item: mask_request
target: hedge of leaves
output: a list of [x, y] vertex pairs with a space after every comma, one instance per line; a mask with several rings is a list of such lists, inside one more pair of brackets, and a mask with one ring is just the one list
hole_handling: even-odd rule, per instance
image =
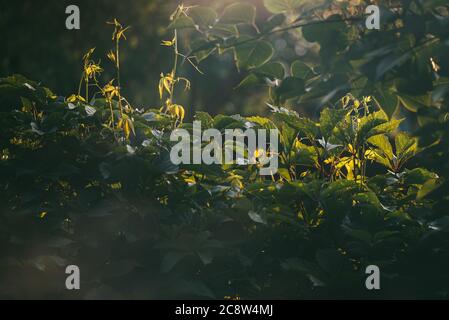
[[[281, 131], [280, 172], [269, 179], [259, 176], [257, 166], [173, 166], [168, 157], [173, 119], [158, 110], [132, 113], [136, 135], [124, 142], [116, 142], [112, 131], [104, 126], [109, 117], [109, 106], [101, 99], [74, 106], [38, 84], [16, 75], [0, 81], [2, 113], [1, 167], [2, 207], [1, 224], [2, 268], [1, 289], [3, 297], [88, 297], [166, 298], [195, 297], [220, 298], [237, 295], [246, 298], [370, 297], [364, 286], [365, 269], [368, 264], [380, 265], [383, 289], [376, 297], [441, 297], [447, 293], [447, 217], [437, 210], [440, 203], [428, 196], [443, 182], [436, 173], [408, 164], [420, 150], [415, 139], [402, 132], [390, 137], [400, 122], [388, 120], [384, 112], [375, 110], [367, 100], [359, 101], [349, 97], [333, 108], [324, 108], [318, 123], [285, 109], [275, 109], [272, 119], [259, 117], [215, 116], [200, 113], [195, 116], [215, 129], [244, 128], [250, 123], [257, 127], [276, 127]], [[64, 289], [64, 269], [67, 264], [76, 264], [82, 269], [82, 291], [74, 294]]]
[[[320, 69], [296, 61], [287, 72], [284, 64], [270, 60], [274, 53], [269, 41], [261, 40], [264, 30], [260, 25], [252, 35], [219, 38], [214, 31], [229, 32], [229, 26], [255, 26], [255, 10], [248, 4], [231, 5], [220, 15], [206, 7], [180, 8], [173, 14], [171, 28], [177, 29], [173, 40], [164, 41], [164, 45], [175, 48], [175, 60], [181, 57], [177, 42], [183, 27], [200, 33], [201, 50], [193, 49], [184, 58], [197, 67], [192, 57], [207, 49], [221, 53], [234, 52], [237, 65], [250, 79], [269, 83], [271, 115], [246, 117], [197, 113], [194, 118], [201, 121], [203, 128], [276, 128], [280, 131], [279, 170], [274, 176], [260, 177], [258, 165], [173, 165], [168, 155], [173, 144], [168, 137], [176, 127], [191, 130], [192, 125], [183, 120], [188, 109], [175, 103], [174, 86], [180, 83], [188, 87], [188, 81], [176, 74], [176, 62], [172, 71], [161, 76], [161, 108], [135, 109], [121, 96], [119, 45], [126, 31], [117, 20], [113, 22], [116, 51], [108, 54], [118, 72], [115, 80], [101, 86], [96, 77], [102, 68], [92, 60], [93, 49], [85, 57], [79, 92], [70, 97], [59, 97], [41, 84], [17, 75], [0, 79], [0, 186], [1, 190], [0, 237], [0, 296], [6, 298], [125, 298], [146, 299], [179, 298], [253, 299], [262, 298], [445, 298], [449, 295], [448, 189], [448, 96], [444, 89], [444, 62], [436, 56], [447, 51], [447, 30], [432, 22], [449, 20], [443, 11], [445, 3], [435, 1], [395, 1], [403, 6], [404, 15], [414, 14], [426, 21], [425, 38], [434, 29], [436, 44], [429, 40], [425, 47], [440, 69], [436, 71], [428, 56], [422, 57], [429, 78], [411, 72], [422, 54], [400, 45], [386, 51], [380, 50], [361, 64], [342, 63], [344, 59], [367, 58], [362, 49], [378, 41], [387, 42], [389, 31], [356, 36], [353, 32], [345, 45], [334, 46], [329, 39], [349, 34], [352, 24], [342, 20], [337, 29], [313, 30], [318, 24], [302, 30], [307, 40], [319, 42]], [[268, 29], [282, 28], [286, 18], [296, 20], [291, 12], [302, 12], [304, 1], [265, 1], [267, 8], [275, 14], [263, 27]], [[400, 130], [403, 120], [393, 116], [393, 107], [410, 106], [406, 101], [417, 101], [418, 95], [429, 95], [428, 106], [420, 104], [415, 107], [421, 126], [412, 134]], [[318, 118], [311, 119], [291, 110], [290, 105], [316, 97], [321, 107]], [[81, 268], [81, 291], [65, 290], [65, 266], [76, 264]], [[365, 268], [373, 263], [381, 269], [381, 291], [367, 291]], [[420, 92], [408, 82], [405, 86], [414, 96], [408, 99], [399, 87], [402, 80], [411, 81], [415, 76]], [[400, 31], [392, 29], [391, 36], [411, 37], [406, 18]], [[362, 91], [344, 85], [349, 78], [364, 82]], [[411, 55], [392, 63], [392, 52]], [[382, 73], [369, 77], [370, 63], [383, 65], [373, 68]], [[382, 98], [384, 92], [391, 92], [395, 103]], [[396, 85], [389, 91], [379, 91], [379, 85]], [[221, 41], [231, 41], [226, 49]]]

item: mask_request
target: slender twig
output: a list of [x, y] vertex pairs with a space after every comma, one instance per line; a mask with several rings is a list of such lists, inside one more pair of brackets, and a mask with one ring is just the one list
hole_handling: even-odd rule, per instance
[[174, 51], [175, 49], [174, 65], [172, 71], [172, 76], [171, 74], [173, 81], [171, 82], [170, 99], [170, 103], [173, 104], [174, 91], [175, 87], [175, 82], [177, 70], [178, 62], [178, 58], [179, 54], [178, 49], [178, 43], [177, 30], [174, 30]]
[[117, 77], [118, 93], [120, 113], [121, 119], [123, 116], [123, 107], [121, 99], [121, 88], [120, 69], [120, 54], [119, 41], [120, 41], [119, 37], [116, 37], [116, 65]]

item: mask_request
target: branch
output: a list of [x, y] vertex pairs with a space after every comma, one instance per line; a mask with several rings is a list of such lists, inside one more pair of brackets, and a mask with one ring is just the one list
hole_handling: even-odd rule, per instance
[[[259, 40], [271, 35], [278, 33], [287, 31], [298, 28], [316, 25], [332, 23], [351, 22], [357, 22], [365, 20], [363, 17], [351, 17], [351, 18], [336, 20], [326, 20], [314, 21], [306, 23], [301, 23], [292, 25], [282, 28], [273, 30], [269, 32], [260, 34], [250, 39], [245, 40], [235, 44], [219, 47], [222, 49], [227, 49], [240, 46], [244, 44]], [[210, 43], [207, 44], [188, 53], [188, 57], [196, 53], [206, 49], [210, 47]], [[218, 41], [215, 42], [219, 43]]]

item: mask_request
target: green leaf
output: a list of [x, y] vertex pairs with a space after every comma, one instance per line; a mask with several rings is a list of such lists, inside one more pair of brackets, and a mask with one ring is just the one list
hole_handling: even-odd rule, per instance
[[164, 257], [161, 263], [161, 272], [166, 273], [170, 272], [179, 262], [187, 256], [190, 254], [186, 252], [168, 252]]
[[264, 64], [260, 67], [254, 70], [242, 80], [236, 88], [241, 88], [259, 85], [267, 85], [267, 79], [271, 81], [283, 79], [285, 74], [285, 70], [282, 64], [278, 62], [269, 62]]
[[233, 24], [246, 23], [251, 24], [255, 23], [256, 11], [256, 7], [248, 3], [234, 3], [225, 8], [222, 16], [220, 19], [220, 23]]
[[[261, 66], [266, 63], [270, 60], [274, 53], [274, 49], [270, 43], [266, 41], [260, 40], [262, 41], [249, 41], [235, 47], [235, 58], [237, 66], [239, 70], [243, 69], [247, 69], [256, 68]], [[242, 41], [246, 41], [247, 38], [245, 37]]]
[[216, 43], [214, 42], [210, 42], [204, 39], [194, 39], [191, 43], [190, 45], [191, 55], [194, 54], [198, 62], [200, 62], [204, 60], [212, 54], [216, 48]]
[[379, 79], [386, 73], [397, 67], [401, 65], [408, 60], [410, 56], [410, 52], [408, 52], [404, 54], [400, 53], [393, 53], [388, 55], [382, 60], [380, 62], [377, 66], [376, 71], [376, 78]]
[[233, 207], [236, 210], [246, 211], [250, 211], [253, 210], [254, 206], [254, 204], [247, 198], [241, 198], [237, 200]]
[[426, 183], [427, 181], [431, 180], [435, 180], [439, 177], [434, 173], [422, 168], [416, 168], [412, 170], [407, 170], [403, 178], [404, 184], [409, 185], [421, 185]]
[[417, 194], [417, 200], [421, 200], [439, 187], [441, 186], [439, 179], [431, 179], [424, 183], [420, 189]]
[[276, 128], [272, 121], [268, 118], [258, 116], [255, 116], [251, 117], [247, 117], [246, 119], [251, 122], [255, 123], [265, 128], [270, 129], [274, 129]]
[[350, 191], [357, 190], [358, 186], [354, 181], [348, 180], [339, 180], [331, 182], [326, 189], [322, 190], [322, 191], [321, 195], [325, 198], [327, 198], [331, 199], [335, 196], [338, 195], [342, 195], [349, 192]]
[[232, 25], [222, 23], [218, 22], [220, 23], [215, 24], [213, 28], [210, 30], [210, 34], [219, 37], [217, 38], [221, 38], [224, 40], [225, 38], [229, 39], [233, 39], [239, 35], [239, 32], [236, 24], [232, 24]]
[[296, 116], [282, 113], [276, 113], [274, 116], [279, 124], [286, 124], [295, 129], [304, 136], [310, 136], [313, 140], [317, 136], [318, 132], [317, 125], [311, 120], [307, 118], [300, 118]]
[[361, 120], [357, 134], [358, 134], [359, 142], [362, 142], [370, 137], [374, 135], [374, 129], [382, 124], [386, 124], [388, 120], [377, 117], [375, 115], [371, 115], [360, 119]]
[[404, 119], [393, 119], [389, 121], [388, 121], [385, 123], [380, 125], [373, 130], [371, 136], [373, 136], [377, 134], [390, 133], [394, 132], [399, 126]]
[[293, 77], [286, 77], [282, 82], [279, 88], [277, 88], [276, 93], [281, 99], [282, 100], [286, 100], [291, 98], [298, 97], [301, 95], [305, 93], [305, 85], [304, 80], [299, 78]]
[[410, 153], [412, 154], [416, 153], [418, 146], [417, 139], [411, 137], [407, 134], [403, 132], [398, 133], [395, 138], [396, 153], [398, 157], [401, 157]]
[[184, 15], [181, 15], [171, 23], [168, 27], [169, 30], [177, 29], [194, 28], [195, 28], [195, 23], [192, 18], [188, 17]]
[[398, 95], [399, 102], [400, 101], [402, 106], [408, 110], [412, 112], [416, 112], [421, 108], [429, 107], [431, 104], [431, 99], [429, 95], [419, 96], [413, 96], [404, 94], [400, 94], [401, 95]]
[[449, 228], [449, 216], [447, 215], [433, 221], [428, 225], [430, 226], [435, 230], [445, 230]]
[[263, 24], [262, 29], [262, 31], [265, 33], [271, 31], [277, 27], [281, 26], [285, 21], [286, 20], [286, 16], [283, 14], [277, 14], [272, 16]]
[[195, 120], [200, 121], [201, 123], [202, 128], [207, 129], [212, 128], [214, 121], [213, 119], [208, 113], [204, 112], [196, 112], [195, 116]]
[[388, 137], [385, 135], [377, 135], [368, 139], [368, 142], [373, 145], [378, 149], [377, 152], [380, 152], [381, 156], [389, 160], [393, 159], [393, 151], [391, 143], [389, 141]]
[[248, 214], [248, 215], [252, 221], [253, 221], [260, 224], [267, 224], [265, 220], [261, 217], [261, 215], [253, 211], [249, 211]]
[[280, 13], [288, 12], [290, 13], [294, 11], [300, 7], [303, 2], [303, 0], [264, 0], [264, 4], [268, 11], [275, 14]]
[[358, 143], [362, 143], [371, 137], [380, 134], [389, 133], [393, 131], [398, 127], [402, 120], [398, 120], [394, 119], [388, 122], [388, 117], [384, 111], [378, 111], [373, 113], [372, 113], [365, 117], [361, 118], [357, 134]]
[[368, 232], [363, 230], [348, 228], [350, 227], [343, 227], [345, 233], [349, 236], [358, 240], [360, 240], [368, 244], [370, 244], [372, 240], [372, 235]]
[[390, 238], [399, 234], [399, 232], [397, 231], [391, 231], [385, 230], [383, 231], [377, 232], [374, 236], [374, 241], [382, 241], [388, 238]]
[[268, 62], [255, 70], [256, 73], [267, 77], [281, 80], [284, 78], [285, 74], [285, 70], [283, 65], [279, 62]]
[[214, 119], [213, 127], [219, 130], [226, 129], [241, 128], [245, 127], [244, 126], [243, 122], [235, 119], [234, 117], [222, 115], [217, 115]]
[[292, 63], [291, 68], [291, 74], [292, 76], [306, 80], [310, 78], [314, 75], [314, 72], [311, 67], [308, 66], [308, 65], [301, 61], [297, 60]]
[[279, 168], [278, 170], [278, 174], [287, 181], [291, 182], [292, 178], [291, 180], [290, 174], [288, 170], [289, 169], [283, 168]]
[[321, 112], [320, 121], [320, 127], [322, 135], [325, 139], [327, 142], [328, 140], [332, 134], [333, 129], [335, 128], [338, 123], [344, 119], [347, 113], [347, 111], [343, 109], [332, 109], [326, 108]]
[[398, 98], [395, 93], [390, 90], [386, 89], [378, 89], [377, 92], [378, 93], [375, 98], [380, 108], [387, 114], [388, 118], [391, 118], [398, 106]]
[[245, 77], [237, 86], [236, 88], [239, 89], [253, 86], [260, 85], [264, 84], [264, 81], [258, 77], [253, 73], [251, 73]]
[[365, 191], [357, 193], [353, 196], [353, 198], [358, 204], [358, 205], [363, 207], [370, 206], [381, 212], [384, 210], [384, 209], [377, 196], [375, 192], [368, 190], [369, 191]]
[[346, 22], [342, 22], [343, 18], [339, 15], [332, 15], [321, 23], [317, 23], [311, 24], [302, 28], [303, 35], [306, 40], [310, 42], [317, 42], [323, 47], [332, 49], [330, 52], [343, 50], [348, 45], [348, 39], [347, 35], [348, 29], [345, 23]]
[[196, 7], [192, 7], [188, 12], [189, 17], [193, 19], [194, 23], [203, 29], [208, 29], [213, 26], [216, 22], [218, 17], [217, 13], [212, 9], [208, 7], [200, 6]]

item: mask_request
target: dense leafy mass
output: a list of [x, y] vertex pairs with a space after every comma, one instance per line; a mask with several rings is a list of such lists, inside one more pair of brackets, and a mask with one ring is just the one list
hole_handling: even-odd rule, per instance
[[[314, 23], [300, 28], [294, 24], [308, 11], [325, 20], [329, 12], [338, 12], [339, 5], [329, 8], [326, 1], [265, 0], [265, 7], [274, 14], [262, 27], [256, 25], [256, 11], [250, 4], [233, 4], [220, 14], [207, 7], [179, 8], [171, 17], [175, 38], [162, 43], [176, 52], [174, 69], [161, 75], [159, 108], [136, 109], [121, 95], [119, 46], [127, 30], [117, 20], [113, 22], [115, 50], [107, 54], [117, 71], [116, 79], [101, 85], [96, 78], [103, 68], [93, 60], [94, 49], [84, 56], [84, 68], [78, 92], [70, 97], [60, 97], [38, 83], [17, 75], [0, 80], [0, 184], [1, 192], [0, 235], [0, 296], [8, 298], [187, 298], [447, 298], [449, 294], [449, 255], [448, 180], [449, 140], [446, 61], [437, 56], [447, 52], [447, 3], [439, 1], [393, 1], [388, 31], [364, 33], [363, 28], [344, 18], [335, 23]], [[280, 131], [279, 171], [269, 178], [258, 175], [259, 165], [173, 165], [168, 157], [171, 148], [170, 133], [176, 128], [193, 128], [184, 118], [188, 109], [176, 103], [175, 87], [181, 85], [188, 89], [190, 82], [177, 74], [178, 59], [195, 64], [213, 53], [225, 54], [232, 52], [239, 70], [248, 74], [243, 82], [269, 87], [271, 116], [210, 115], [199, 111], [194, 116], [206, 128], [276, 128]], [[297, 60], [287, 67], [274, 59], [275, 50], [270, 40], [279, 29], [318, 44], [315, 65]], [[65, 290], [65, 265], [78, 264], [82, 274], [81, 291]], [[381, 291], [367, 291], [365, 268], [373, 263], [381, 268]], [[295, 104], [320, 107], [317, 117], [307, 117], [293, 110]], [[404, 107], [417, 116], [416, 131], [404, 132], [411, 119], [397, 116]], [[183, 32], [192, 40], [190, 54], [183, 55], [177, 43]], [[411, 17], [423, 22], [423, 28], [412, 29]], [[356, 1], [360, 6], [353, 6], [355, 15], [363, 9], [363, 1]]]
[[257, 166], [173, 166], [168, 157], [173, 119], [158, 110], [132, 113], [135, 133], [129, 140], [116, 141], [112, 130], [103, 125], [109, 118], [109, 106], [102, 98], [87, 104], [72, 105], [36, 83], [17, 76], [1, 79], [2, 131], [1, 185], [2, 189], [1, 290], [3, 297], [17, 297], [23, 294], [74, 297], [64, 289], [63, 270], [67, 264], [78, 264], [83, 271], [82, 298], [113, 297], [158, 298], [200, 297], [219, 298], [238, 295], [244, 298], [364, 297], [369, 294], [364, 288], [364, 268], [370, 264], [378, 264], [383, 272], [381, 297], [442, 297], [447, 290], [447, 217], [438, 210], [439, 202], [429, 197], [442, 182], [436, 173], [407, 165], [408, 161], [420, 151], [416, 139], [402, 132], [390, 137], [400, 121], [388, 119], [383, 111], [374, 111], [368, 99], [361, 101], [350, 97], [334, 108], [324, 108], [317, 123], [285, 109], [275, 109], [272, 118], [196, 115], [198, 119], [217, 129], [245, 128], [250, 121], [254, 126], [279, 128], [281, 135], [280, 172], [269, 179], [259, 176]]

